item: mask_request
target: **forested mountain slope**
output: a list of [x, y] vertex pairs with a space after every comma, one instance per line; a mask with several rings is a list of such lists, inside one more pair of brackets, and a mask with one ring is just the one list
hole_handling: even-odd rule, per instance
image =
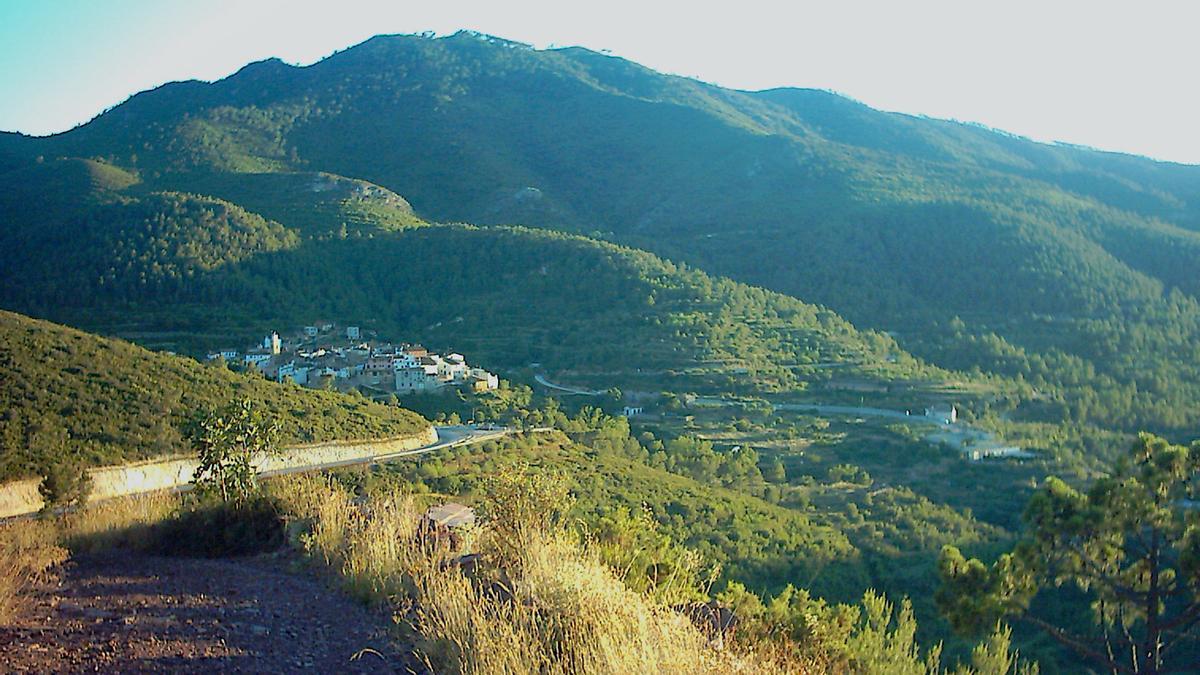
[[[735, 369], [744, 380], [789, 387], [829, 377], [816, 364], [838, 360], [852, 373], [884, 380], [937, 373], [906, 355], [886, 335], [860, 332], [829, 310], [662, 260], [648, 253], [574, 235], [511, 227], [428, 226], [414, 216], [403, 198], [377, 186], [324, 173], [208, 174], [193, 184], [211, 195], [156, 191], [130, 177], [123, 185], [99, 184], [88, 176], [121, 171], [97, 161], [66, 160], [0, 175], [22, 186], [35, 171], [62, 215], [46, 218], [34, 193], [0, 201], [6, 223], [2, 237], [17, 254], [0, 272], [0, 301], [19, 310], [110, 330], [118, 326], [127, 332], [181, 330], [209, 333], [224, 343], [247, 333], [300, 326], [322, 317], [361, 324], [394, 339], [420, 340], [462, 351], [493, 367], [525, 367], [535, 362], [553, 370], [658, 374], [654, 386], [665, 387], [672, 377], [711, 376], [730, 384]], [[235, 199], [279, 220], [270, 220], [223, 199]]]
[[282, 442], [292, 442], [389, 437], [419, 431], [429, 424], [419, 416], [401, 408], [370, 403], [366, 399], [272, 383], [259, 376], [239, 375], [222, 368], [204, 366], [191, 359], [148, 351], [123, 341], [110, 339], [0, 310], [0, 454], [0, 480], [36, 474], [46, 459], [72, 458], [86, 465], [112, 464], [189, 451], [183, 430], [190, 419], [238, 398], [250, 397], [281, 422]]
[[972, 126], [884, 113], [827, 93], [807, 90], [734, 91], [657, 73], [623, 60], [576, 48], [542, 51], [497, 39], [462, 33], [445, 39], [383, 35], [302, 69], [274, 60], [257, 63], [218, 83], [178, 82], [137, 96], [76, 130], [44, 139], [0, 136], [0, 168], [61, 156], [98, 157], [138, 173], [147, 189], [216, 192], [211, 173], [330, 172], [401, 194], [426, 218], [487, 223], [518, 223], [593, 232], [725, 275], [828, 306], [859, 325], [896, 332], [903, 347], [943, 366], [981, 369], [1027, 380], [1039, 391], [1071, 390], [1066, 407], [1030, 410], [1030, 415], [1179, 430], [1197, 421], [1200, 306], [1195, 261], [1200, 244], [1200, 168], [1033, 142]]

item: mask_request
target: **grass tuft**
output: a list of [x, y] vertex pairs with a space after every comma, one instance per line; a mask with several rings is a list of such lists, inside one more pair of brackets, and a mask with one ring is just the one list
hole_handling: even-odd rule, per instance
[[53, 521], [45, 519], [22, 519], [0, 525], [0, 623], [9, 623], [24, 605], [25, 595], [30, 585], [38, 580], [52, 568], [66, 560], [68, 552], [58, 544], [58, 533]]

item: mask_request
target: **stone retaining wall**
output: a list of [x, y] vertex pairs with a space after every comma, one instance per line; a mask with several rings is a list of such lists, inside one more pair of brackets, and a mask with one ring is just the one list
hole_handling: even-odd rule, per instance
[[[421, 432], [396, 438], [372, 441], [335, 441], [286, 447], [277, 455], [255, 458], [260, 473], [273, 473], [308, 467], [317, 468], [368, 460], [374, 456], [417, 449], [436, 442], [439, 435], [431, 425]], [[89, 470], [92, 480], [91, 501], [174, 488], [190, 484], [197, 465], [196, 458], [175, 458], [150, 460], [121, 466], [102, 467]], [[38, 491], [39, 479], [28, 479], [0, 485], [0, 518], [36, 513], [44, 504]]]

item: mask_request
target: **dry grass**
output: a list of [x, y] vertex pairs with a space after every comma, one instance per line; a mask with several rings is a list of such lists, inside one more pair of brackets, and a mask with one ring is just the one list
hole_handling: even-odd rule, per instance
[[181, 504], [181, 496], [166, 491], [108, 500], [91, 504], [87, 507], [63, 515], [60, 520], [62, 543], [73, 553], [92, 552], [117, 548], [143, 550], [150, 542], [148, 532], [151, 527], [168, 519], [177, 512]]
[[25, 594], [29, 586], [50, 569], [67, 559], [67, 551], [58, 545], [58, 534], [53, 521], [38, 519], [22, 519], [0, 525], [0, 623], [8, 623], [21, 608]]
[[417, 523], [421, 512], [411, 496], [398, 493], [380, 493], [363, 502], [356, 502], [345, 489], [331, 485], [321, 476], [298, 476], [279, 480], [269, 485], [270, 494], [277, 499], [283, 511], [306, 531], [298, 541], [308, 553], [341, 576], [349, 594], [368, 602], [387, 602], [410, 592], [413, 569], [434, 564], [429, 552], [418, 545]]
[[[603, 563], [582, 551], [574, 539], [561, 533], [530, 533], [520, 539], [519, 564], [510, 569], [512, 579], [495, 578], [485, 583], [473, 583], [458, 571], [425, 570], [417, 577], [419, 625], [427, 647], [445, 667], [467, 673], [636, 673], [659, 672], [692, 673], [739, 670], [739, 662], [730, 653], [714, 650], [686, 618], [627, 589]], [[483, 541], [483, 545], [505, 545], [509, 542]]]
[[[703, 635], [683, 616], [628, 589], [600, 560], [582, 548], [576, 538], [563, 531], [519, 530], [505, 526], [502, 538], [486, 527], [476, 532], [476, 548], [484, 562], [471, 573], [453, 562], [464, 550], [452, 551], [446, 543], [423, 538], [418, 526], [421, 510], [413, 497], [399, 493], [377, 495], [357, 504], [345, 490], [316, 477], [299, 477], [277, 483], [271, 491], [293, 517], [308, 524], [303, 543], [310, 555], [342, 576], [350, 592], [369, 601], [390, 603], [401, 622], [411, 624], [416, 645], [436, 672], [489, 673], [615, 673], [784, 672], [781, 665], [711, 647]], [[508, 561], [502, 569], [491, 563], [497, 560]]]
[[[365, 601], [388, 606], [435, 672], [486, 673], [628, 673], [787, 672], [787, 662], [713, 646], [686, 617], [629, 588], [572, 533], [544, 523], [533, 527], [510, 522], [482, 528], [461, 538], [457, 549], [424, 533], [419, 526], [423, 506], [411, 495], [398, 492], [380, 493], [362, 501], [320, 475], [308, 475], [270, 481], [266, 488], [290, 521], [292, 540], [316, 562], [336, 573], [349, 593]], [[151, 539], [149, 529], [179, 513], [180, 497], [164, 493], [100, 502], [56, 520], [25, 520], [0, 529], [0, 618], [11, 616], [28, 581], [66, 558], [67, 552], [87, 552], [114, 548], [143, 549]], [[481, 564], [468, 570], [457, 561], [468, 551], [479, 553]]]
[[20, 608], [28, 588], [50, 569], [66, 560], [69, 553], [117, 547], [136, 548], [143, 542], [145, 528], [166, 518], [178, 507], [178, 496], [159, 494], [103, 502], [54, 518], [27, 518], [0, 524], [0, 622], [9, 622]]

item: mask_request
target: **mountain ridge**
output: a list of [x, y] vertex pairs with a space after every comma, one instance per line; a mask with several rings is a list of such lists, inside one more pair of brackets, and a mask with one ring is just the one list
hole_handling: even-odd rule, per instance
[[[139, 95], [78, 129], [47, 139], [6, 140], [11, 155], [97, 157], [139, 173], [149, 190], [203, 185], [207, 175], [324, 172], [363, 181], [404, 196], [423, 220], [499, 225], [515, 223], [586, 233], [828, 307], [862, 327], [897, 333], [904, 348], [937, 365], [1094, 389], [1131, 424], [1150, 424], [1152, 413], [1122, 404], [1150, 380], [1173, 381], [1172, 407], [1192, 408], [1195, 365], [1180, 357], [1199, 347], [1200, 291], [1191, 263], [1200, 248], [1200, 168], [1040, 144], [962, 124], [884, 113], [829, 93], [795, 89], [741, 92], [654, 71], [628, 61], [578, 48], [541, 50], [486, 36], [461, 33], [442, 38], [379, 36], [305, 67], [263, 60], [213, 84], [186, 83]], [[1157, 345], [1146, 365], [1129, 356], [1136, 342]], [[996, 338], [998, 351], [968, 355], [962, 346]]]

